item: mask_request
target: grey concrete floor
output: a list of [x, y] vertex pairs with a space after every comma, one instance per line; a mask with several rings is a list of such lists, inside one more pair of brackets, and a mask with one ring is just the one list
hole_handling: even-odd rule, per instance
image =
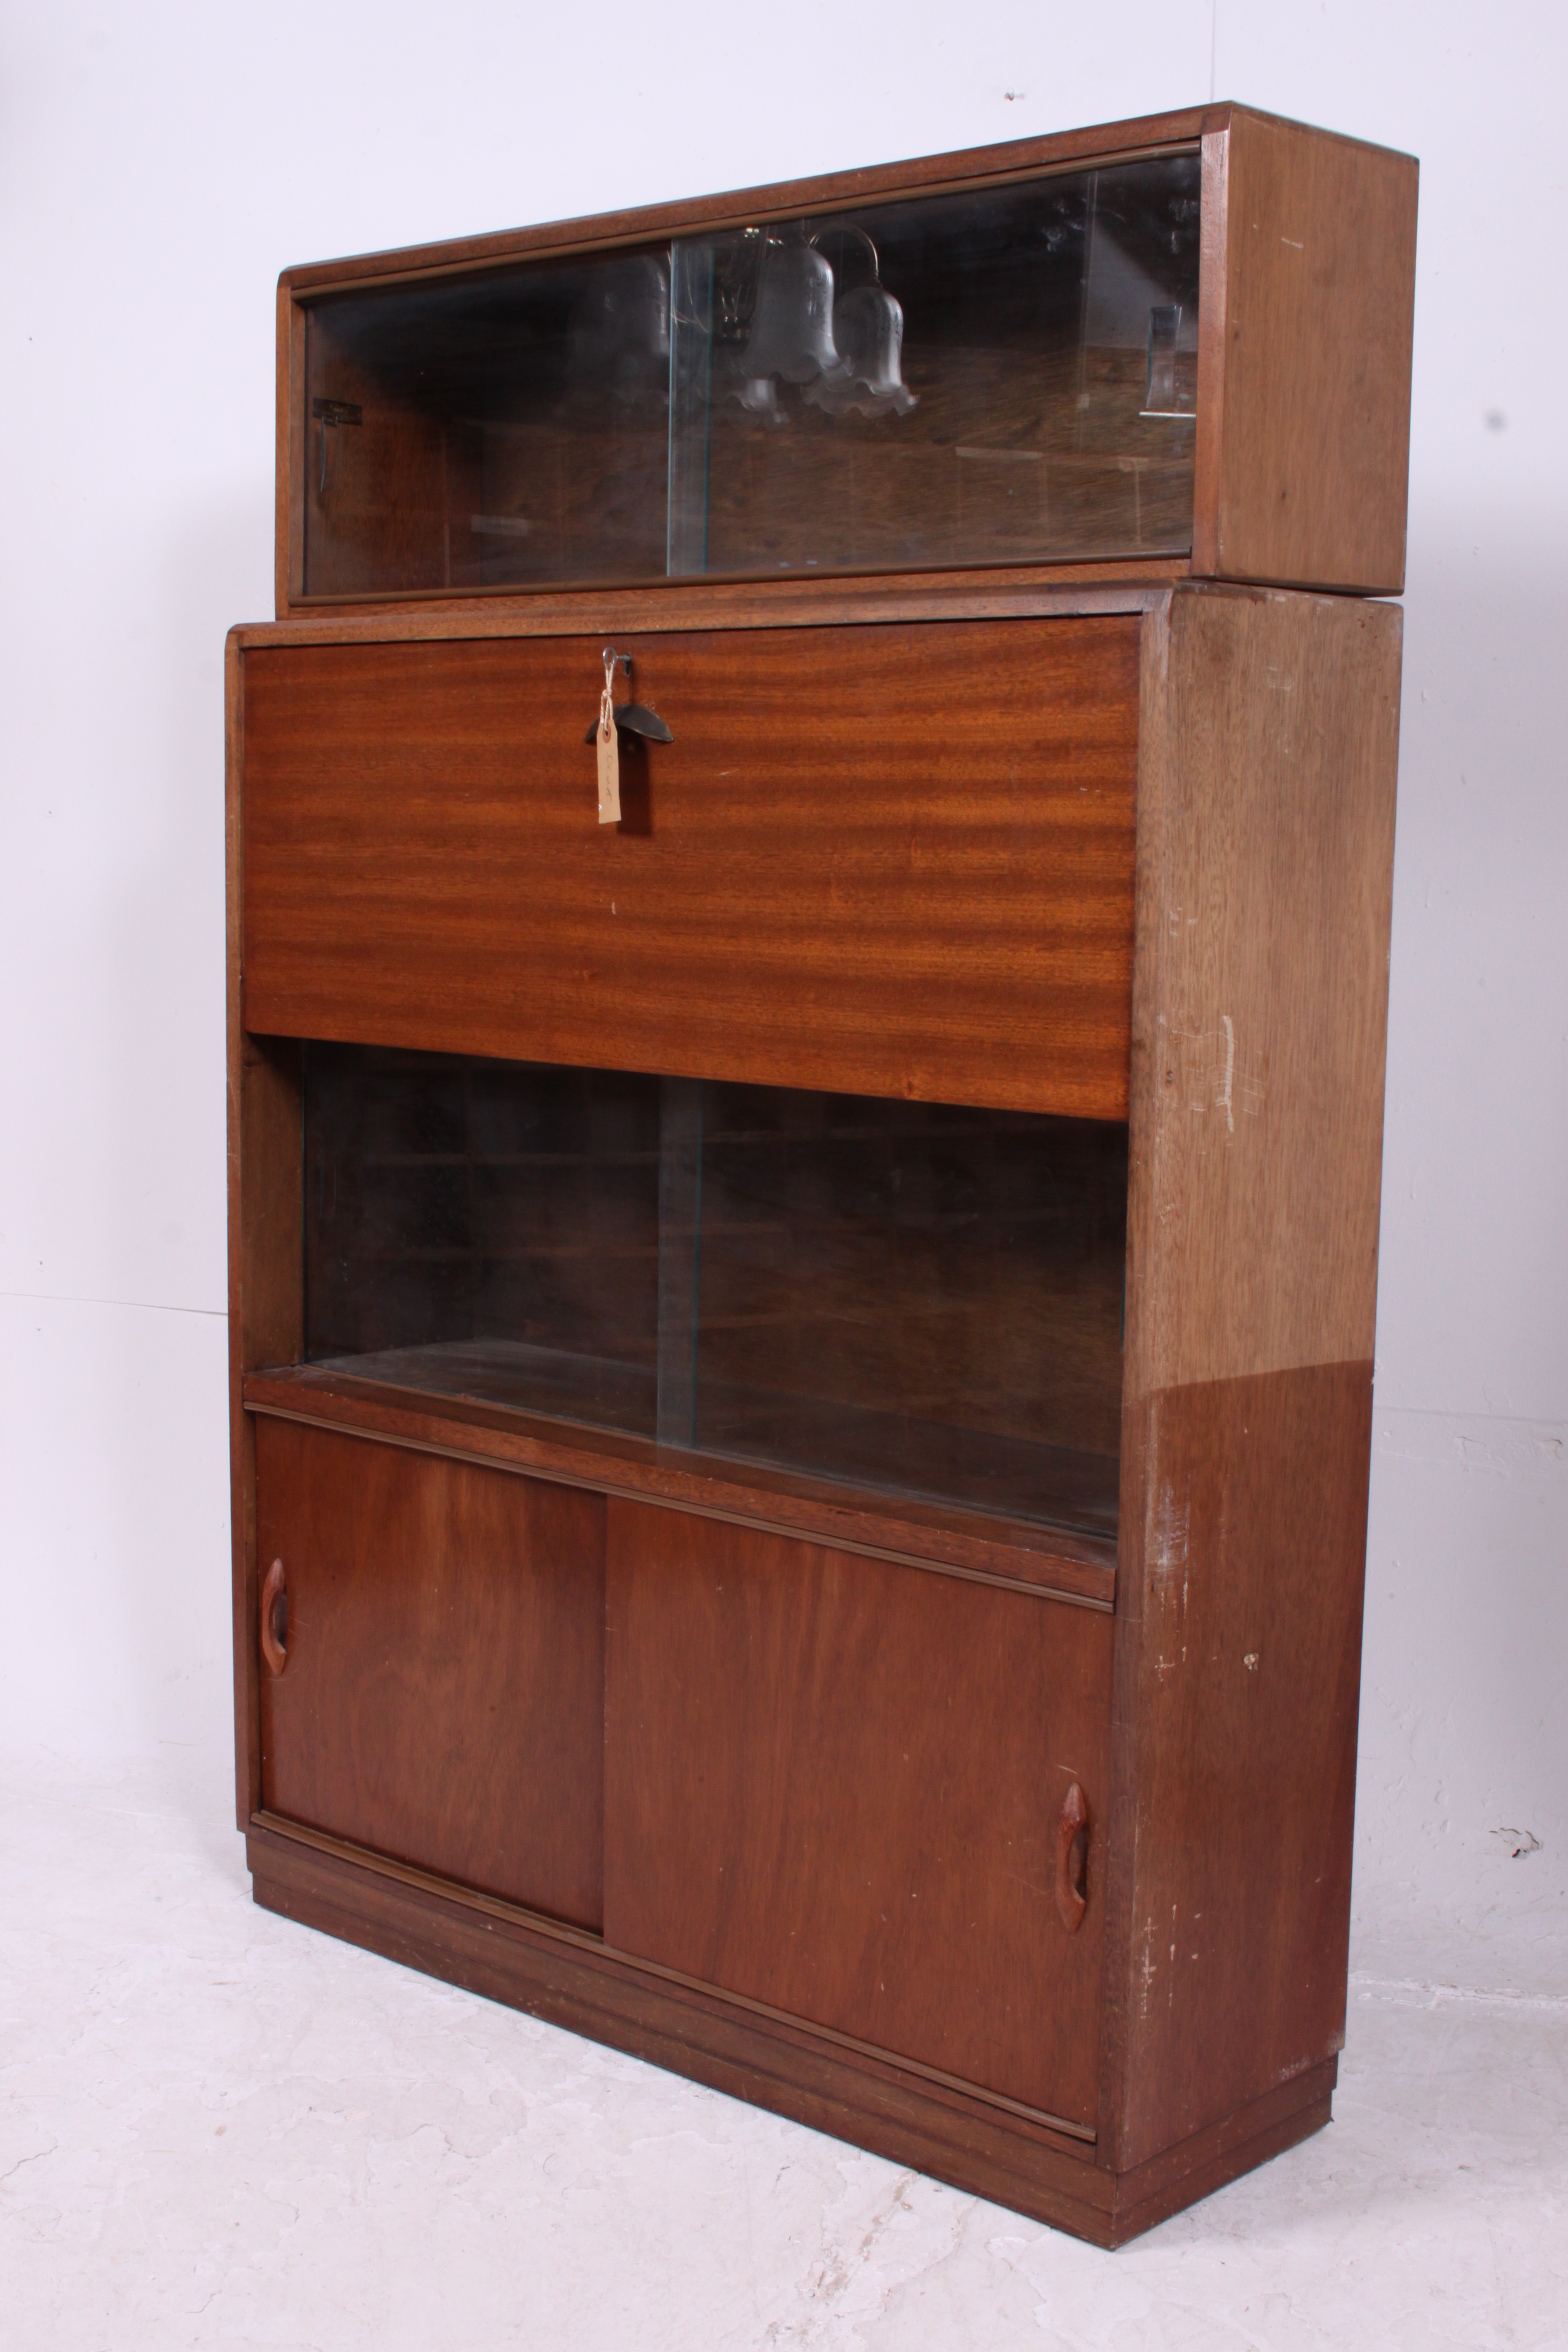
[[876, 2159], [256, 1911], [220, 1779], [184, 1767], [88, 1781], [60, 1771], [0, 1788], [0, 2345], [12, 2352], [129, 2352], [144, 2346], [442, 2352], [448, 2346], [740, 2352], [740, 2348], [1040, 2347], [1042, 2352], [1220, 2352], [1368, 2346], [1414, 2351], [1568, 2346], [1568, 1999], [1466, 1995], [1355, 1978], [1335, 2122], [1324, 2134], [1112, 2257]]

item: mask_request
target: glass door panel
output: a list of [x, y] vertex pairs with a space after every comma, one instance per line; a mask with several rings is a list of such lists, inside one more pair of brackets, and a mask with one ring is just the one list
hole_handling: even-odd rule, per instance
[[[1198, 173], [1196, 158], [1172, 157], [1126, 167], [916, 201], [714, 238], [686, 258], [688, 281], [713, 293], [674, 308], [672, 350], [691, 381], [684, 344], [707, 351], [706, 465], [686, 456], [679, 528], [672, 503], [671, 571], [898, 569], [1183, 551], [1190, 545], [1197, 345]], [[672, 415], [672, 435], [701, 436], [704, 418], [695, 399]], [[706, 473], [706, 530], [696, 530], [694, 486]]]
[[308, 595], [350, 595], [725, 574], [895, 569], [1185, 552], [1191, 539], [1199, 268], [1199, 160], [1193, 153], [786, 222], [761, 223], [673, 244], [316, 299], [307, 308], [304, 586]]
[[306, 312], [305, 593], [342, 596], [416, 590], [474, 590], [661, 574], [665, 569], [670, 354], [668, 250], [520, 267], [438, 283], [321, 299]]

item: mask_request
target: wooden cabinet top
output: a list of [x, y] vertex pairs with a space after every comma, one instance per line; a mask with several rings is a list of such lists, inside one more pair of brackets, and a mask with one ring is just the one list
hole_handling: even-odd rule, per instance
[[1038, 582], [1201, 577], [1391, 594], [1403, 587], [1417, 175], [1414, 159], [1228, 104], [726, 196], [285, 271], [279, 290], [278, 613], [609, 587], [987, 571]]

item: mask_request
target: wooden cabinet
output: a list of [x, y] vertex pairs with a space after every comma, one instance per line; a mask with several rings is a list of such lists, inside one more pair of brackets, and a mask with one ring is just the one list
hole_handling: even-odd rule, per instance
[[[238, 1809], [259, 1901], [1113, 2245], [1326, 2123], [1343, 2028], [1373, 1341], [1400, 637], [1401, 578], [1415, 170], [1410, 160], [1226, 106], [626, 218], [288, 272], [280, 290], [279, 616], [229, 644], [231, 1337]], [[595, 740], [610, 692], [620, 819], [601, 823]]]

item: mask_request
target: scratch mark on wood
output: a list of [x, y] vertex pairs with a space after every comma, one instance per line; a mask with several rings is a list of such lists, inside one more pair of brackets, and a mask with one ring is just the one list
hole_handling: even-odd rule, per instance
[[1151, 1555], [1155, 1578], [1165, 1587], [1181, 1572], [1185, 1577], [1188, 1558], [1188, 1510], [1185, 1501], [1178, 1505], [1173, 1486], [1168, 1480], [1160, 1485]]
[[1150, 1994], [1157, 1975], [1157, 1967], [1152, 1958], [1152, 1942], [1154, 1931], [1154, 1923], [1152, 1918], [1146, 1923], [1143, 1939], [1143, 1957], [1140, 1972], [1141, 1987], [1140, 2018], [1147, 2019], [1149, 2010]]

